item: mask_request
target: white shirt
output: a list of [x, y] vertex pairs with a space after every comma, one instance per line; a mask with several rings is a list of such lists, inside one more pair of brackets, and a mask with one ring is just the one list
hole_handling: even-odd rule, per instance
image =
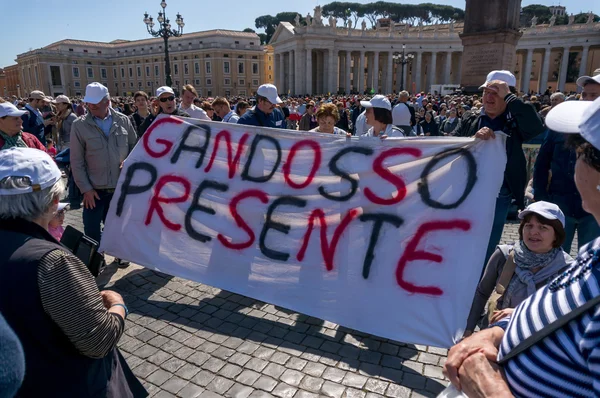
[[368, 125], [366, 122], [366, 111], [365, 109], [357, 118], [355, 124], [355, 133], [354, 131], [355, 136], [361, 136], [367, 133], [372, 126]]
[[182, 103], [179, 108], [184, 112], [188, 113], [192, 118], [204, 120], [211, 120], [203, 109], [198, 107], [193, 104], [191, 104], [189, 108], [184, 108]]
[[231, 110], [229, 113], [224, 116], [222, 122], [227, 123], [231, 123], [236, 124], [239, 119], [239, 116], [234, 112], [236, 111]]
[[[392, 124], [388, 124], [383, 132], [380, 132], [377, 137], [381, 137], [381, 136], [385, 135], [389, 138], [390, 137], [404, 137], [404, 135], [402, 131], [398, 129], [395, 129], [393, 125]], [[362, 135], [362, 137], [375, 137], [374, 132], [374, 128], [372, 127], [370, 128], [369, 128], [368, 132]]]

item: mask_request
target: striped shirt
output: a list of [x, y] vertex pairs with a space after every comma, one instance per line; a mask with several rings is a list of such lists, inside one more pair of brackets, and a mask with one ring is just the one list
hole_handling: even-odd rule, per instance
[[119, 315], [108, 312], [104, 305], [94, 278], [83, 263], [75, 256], [58, 249], [46, 254], [40, 261], [38, 269], [38, 284], [43, 308], [75, 347], [82, 355], [93, 358], [102, 358], [115, 348], [124, 330], [124, 319]]
[[[582, 316], [572, 321], [508, 362], [505, 366], [506, 379], [514, 395], [522, 397], [581, 397], [600, 396], [600, 305]], [[552, 291], [550, 284], [538, 291], [517, 307], [506, 327], [504, 337], [498, 355], [499, 360], [522, 341], [537, 331], [596, 296], [600, 294], [600, 261], [594, 259], [594, 250], [600, 250], [600, 237], [581, 248], [575, 264], [567, 270], [568, 275], [562, 274], [557, 279], [561, 284], [583, 273], [584, 275], [569, 285]], [[506, 326], [499, 322], [498, 326]], [[586, 267], [592, 265], [591, 270]]]

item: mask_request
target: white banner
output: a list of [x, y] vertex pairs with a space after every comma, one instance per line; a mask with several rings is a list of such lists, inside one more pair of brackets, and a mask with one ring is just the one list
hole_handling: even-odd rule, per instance
[[163, 116], [155, 121], [125, 162], [110, 207], [100, 249], [114, 256], [169, 274], [211, 285], [365, 332], [404, 342], [450, 347], [462, 333], [481, 271], [494, 214], [495, 200], [502, 181], [506, 157], [503, 138], [487, 141], [460, 138], [403, 138], [382, 140], [262, 128]]

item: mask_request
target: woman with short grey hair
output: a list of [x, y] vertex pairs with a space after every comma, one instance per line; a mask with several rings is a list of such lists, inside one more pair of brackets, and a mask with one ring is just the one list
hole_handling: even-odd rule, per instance
[[19, 391], [18, 396], [129, 397], [144, 397], [148, 395], [144, 388], [131, 371], [116, 347], [123, 332], [127, 310], [121, 295], [112, 291], [99, 291], [93, 276], [81, 261], [57, 242], [48, 231], [48, 224], [56, 212], [65, 188], [60, 171], [49, 155], [36, 149], [15, 147], [0, 151], [0, 239], [3, 249], [0, 253], [0, 311], [21, 342], [26, 358], [25, 378]]

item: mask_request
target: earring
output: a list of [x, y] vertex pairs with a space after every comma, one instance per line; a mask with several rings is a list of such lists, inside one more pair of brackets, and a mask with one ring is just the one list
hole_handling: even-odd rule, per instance
[[596, 186], [596, 188], [599, 192], [600, 191], [600, 184]]

